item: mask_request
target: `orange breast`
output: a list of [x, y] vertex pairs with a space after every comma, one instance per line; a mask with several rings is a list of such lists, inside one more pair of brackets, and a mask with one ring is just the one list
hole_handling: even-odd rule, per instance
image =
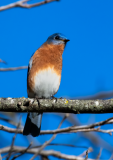
[[[47, 73], [51, 73], [49, 72], [52, 71], [53, 75], [57, 75], [59, 80], [59, 85], [60, 85], [61, 76], [62, 66], [62, 54], [64, 49], [64, 45], [54, 45], [46, 44], [46, 43], [38, 49], [33, 56], [32, 66], [29, 72], [28, 78], [27, 81], [27, 87], [30, 92], [34, 92], [38, 92], [37, 90], [35, 91], [34, 88], [34, 87], [38, 85], [36, 81], [36, 74], [37, 76], [39, 72], [40, 74], [42, 70], [43, 71], [40, 77], [42, 77], [42, 76], [43, 74], [44, 72], [45, 76], [43, 76], [44, 77], [46, 78], [46, 75], [49, 75], [47, 77], [51, 75], [51, 74], [46, 74], [45, 70], [46, 71], [48, 68], [51, 70], [47, 72]], [[43, 82], [46, 83], [46, 81]], [[52, 82], [51, 86], [53, 84]], [[43, 84], [42, 82], [41, 84]], [[57, 87], [59, 88], [59, 86]]]

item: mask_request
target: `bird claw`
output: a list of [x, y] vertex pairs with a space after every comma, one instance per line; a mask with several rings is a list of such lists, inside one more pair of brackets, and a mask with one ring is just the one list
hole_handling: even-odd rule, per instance
[[40, 108], [40, 104], [39, 100], [40, 98], [37, 97], [39, 96], [35, 96], [35, 98], [38, 103], [38, 104]]
[[52, 95], [51, 99], [56, 101], [57, 103], [57, 98], [53, 96]]

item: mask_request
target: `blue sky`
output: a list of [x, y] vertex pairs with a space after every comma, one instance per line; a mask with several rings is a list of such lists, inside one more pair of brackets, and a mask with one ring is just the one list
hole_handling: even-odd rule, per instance
[[[15, 8], [1, 12], [0, 13], [0, 58], [4, 60], [9, 64], [5, 65], [0, 63], [0, 67], [16, 67], [20, 66], [27, 65], [31, 56], [46, 40], [50, 35], [54, 33], [59, 32], [65, 35], [70, 41], [67, 45], [64, 52], [63, 57], [63, 66], [61, 84], [58, 92], [55, 97], [83, 97], [96, 94], [101, 91], [109, 91], [113, 90], [113, 21], [113, 1], [111, 0], [108, 1], [104, 0], [93, 0], [95, 1], [87, 0], [70, 0], [60, 0], [62, 1], [50, 3], [42, 6], [29, 9]], [[26, 81], [27, 77], [27, 70], [19, 70], [21, 71], [9, 72], [0, 72], [0, 92], [0, 97], [27, 97]], [[112, 116], [112, 114], [94, 115], [76, 115], [80, 122], [85, 124], [103, 120]], [[54, 119], [56, 126], [54, 125], [56, 129], [61, 119], [62, 118], [54, 114], [44, 114], [42, 122], [42, 129], [52, 129], [53, 126], [50, 119]], [[90, 141], [86, 142], [86, 140], [83, 135], [80, 139], [81, 134], [72, 135], [66, 136], [66, 140], [69, 139], [66, 143], [71, 142], [75, 144], [91, 146], [93, 145]], [[77, 154], [83, 151], [75, 148], [75, 151], [71, 149], [67, 148], [62, 148], [62, 152], [67, 152], [67, 149], [69, 154]], [[98, 134], [103, 140], [103, 138], [107, 141], [113, 146], [113, 143], [110, 136], [103, 134]], [[5, 0], [0, 2], [0, 6], [8, 4], [16, 1], [12, 0]], [[40, 136], [37, 140], [41, 143], [45, 140], [51, 136]], [[105, 150], [103, 154], [105, 158], [110, 158], [110, 151]], [[99, 146], [97, 146], [97, 150], [94, 145], [95, 151], [93, 157], [99, 152]], [[71, 125], [67, 120], [62, 127]], [[10, 136], [13, 134], [6, 134], [5, 132], [1, 132], [0, 135], [4, 136], [5, 134]], [[65, 137], [64, 139], [59, 135], [56, 141], [63, 139], [65, 142]], [[25, 120], [25, 114], [23, 114], [23, 125]], [[25, 143], [21, 144], [17, 141], [17, 145], [25, 145]], [[29, 2], [32, 3], [37, 2], [36, 0]], [[11, 139], [12, 138], [8, 139], [10, 145]], [[20, 139], [23, 137], [18, 135]], [[43, 124], [48, 121], [48, 124]]]

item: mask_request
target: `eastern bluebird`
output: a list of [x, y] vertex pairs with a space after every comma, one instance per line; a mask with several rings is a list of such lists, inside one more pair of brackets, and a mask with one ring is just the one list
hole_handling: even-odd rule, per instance
[[[36, 98], [34, 97], [41, 98], [50, 98], [55, 94], [56, 94], [59, 88], [60, 83], [61, 79], [62, 65], [62, 56], [66, 43], [70, 40], [63, 35], [59, 33], [57, 33], [52, 35], [47, 39], [47, 40], [34, 54], [30, 59], [28, 68], [27, 83], [27, 89], [28, 97], [31, 98]], [[27, 135], [30, 134], [34, 137], [38, 136], [40, 134], [41, 122], [42, 117], [42, 113], [28, 113], [26, 121], [23, 132], [23, 135]]]

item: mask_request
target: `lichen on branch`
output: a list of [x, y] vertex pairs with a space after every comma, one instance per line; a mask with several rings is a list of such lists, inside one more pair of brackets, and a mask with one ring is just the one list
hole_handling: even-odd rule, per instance
[[9, 112], [55, 112], [72, 113], [76, 114], [85, 113], [113, 113], [113, 99], [105, 100], [80, 100], [62, 99], [36, 99], [26, 98], [22, 97], [24, 98], [0, 98], [0, 111]]

